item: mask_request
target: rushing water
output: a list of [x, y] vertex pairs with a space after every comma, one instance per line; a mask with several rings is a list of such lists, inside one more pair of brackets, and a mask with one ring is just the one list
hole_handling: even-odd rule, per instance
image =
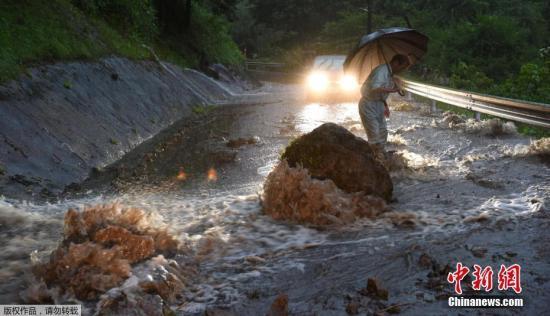
[[[295, 253], [313, 247], [326, 249], [326, 259], [356, 255], [374, 243], [381, 247], [393, 247], [406, 235], [410, 238], [428, 238], [434, 234], [450, 235], [467, 230], [480, 218], [496, 221], [536, 213], [549, 203], [550, 181], [548, 165], [528, 153], [529, 140], [514, 133], [497, 136], [486, 135], [482, 128], [473, 131], [445, 125], [440, 114], [433, 117], [420, 107], [411, 112], [394, 111], [389, 121], [391, 148], [401, 154], [408, 168], [393, 172], [396, 202], [389, 205], [397, 212], [414, 214], [416, 225], [412, 230], [403, 230], [386, 217], [376, 220], [361, 220], [349, 226], [324, 230], [275, 221], [261, 213], [260, 194], [263, 180], [276, 163], [281, 149], [292, 137], [309, 131], [325, 122], [336, 122], [349, 128], [357, 135], [364, 138], [355, 103], [325, 104], [287, 104], [282, 102], [247, 110], [247, 114], [238, 117], [228, 131], [229, 137], [260, 136], [262, 144], [239, 149], [237, 162], [218, 169], [219, 184], [170, 191], [121, 193], [113, 195], [100, 195], [92, 192], [85, 197], [61, 201], [54, 204], [37, 204], [0, 199], [0, 250], [1, 303], [16, 302], [16, 295], [25, 279], [21, 275], [29, 268], [31, 255], [44, 258], [62, 238], [64, 212], [69, 208], [81, 208], [90, 205], [116, 202], [157, 213], [179, 239], [188, 242], [198, 253], [207, 243], [209, 248], [201, 262], [202, 283], [196, 286], [183, 310], [192, 312], [213, 304], [229, 306], [238, 302], [244, 297], [243, 284], [266, 275], [275, 275], [281, 271], [305, 271], [308, 260], [296, 258]], [[331, 252], [332, 247], [353, 245], [353, 251], [345, 253]]]

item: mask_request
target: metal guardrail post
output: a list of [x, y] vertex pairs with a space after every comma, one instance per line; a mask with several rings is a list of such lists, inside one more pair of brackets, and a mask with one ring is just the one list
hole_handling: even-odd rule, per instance
[[476, 111], [474, 114], [474, 117], [476, 121], [480, 121], [481, 119], [481, 113]]
[[437, 110], [436, 106], [436, 102], [435, 100], [431, 100], [431, 104], [430, 113], [436, 113]]
[[409, 90], [407, 93], [407, 99], [408, 101], [412, 101], [412, 94]]
[[[467, 94], [468, 99], [469, 97], [470, 108], [468, 109], [473, 110], [476, 108], [476, 102], [474, 99], [472, 94]], [[476, 121], [480, 121], [481, 119], [481, 113], [477, 111], [474, 111], [474, 118]]]

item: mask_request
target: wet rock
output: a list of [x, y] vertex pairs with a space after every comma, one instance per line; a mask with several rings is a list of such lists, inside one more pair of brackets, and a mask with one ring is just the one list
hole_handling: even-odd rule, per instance
[[465, 118], [462, 116], [457, 114], [450, 111], [447, 111], [443, 113], [443, 117], [442, 121], [452, 128], [454, 126], [465, 122]]
[[55, 201], [56, 197], [57, 198], [56, 194], [51, 191], [50, 190], [46, 188], [42, 188], [39, 193], [41, 197], [47, 200], [51, 201]]
[[261, 264], [266, 262], [267, 261], [263, 258], [256, 256], [247, 256], [246, 258], [245, 256], [245, 261], [252, 264]]
[[9, 177], [9, 179], [13, 181], [23, 185], [24, 186], [30, 186], [37, 183], [36, 181], [32, 180], [25, 176], [20, 174], [16, 174], [14, 175]]
[[432, 266], [433, 264], [433, 260], [428, 254], [424, 253], [422, 254], [421, 254], [419, 258], [418, 263], [421, 267], [428, 268]]
[[78, 192], [82, 190], [82, 186], [78, 183], [73, 182], [73, 183], [70, 184], [66, 186], [65, 187], [63, 192], [66, 193], [71, 193]]
[[353, 302], [348, 303], [346, 307], [346, 312], [350, 315], [356, 315], [358, 314], [360, 305], [359, 302], [355, 301], [351, 301]]
[[367, 287], [360, 292], [363, 295], [382, 300], [388, 300], [389, 296], [389, 293], [387, 289], [383, 288], [377, 279], [373, 278], [369, 278], [367, 281]]
[[221, 149], [212, 150], [212, 151], [208, 153], [208, 159], [216, 164], [230, 163], [236, 161], [237, 159], [237, 151], [220, 148]]
[[238, 148], [247, 145], [257, 144], [260, 140], [259, 137], [255, 136], [254, 137], [246, 138], [241, 138], [229, 140], [225, 145], [231, 148]]
[[268, 312], [267, 311], [267, 316], [288, 316], [288, 295], [286, 294], [279, 294], [275, 299], [272, 304]]
[[313, 178], [320, 179], [331, 179], [337, 187], [347, 192], [362, 192], [379, 196], [387, 201], [391, 200], [393, 185], [387, 170], [377, 161], [369, 144], [362, 139], [357, 137], [341, 126], [331, 123], [325, 123], [311, 132], [300, 137], [291, 143], [286, 149], [282, 156], [288, 163], [290, 167], [302, 166], [308, 170]]
[[97, 307], [97, 315], [103, 316], [112, 315], [129, 315], [152, 316], [157, 316], [161, 315], [166, 316], [171, 315], [175, 315], [174, 311], [170, 309], [168, 305], [164, 303], [162, 299], [159, 295], [147, 294], [136, 297], [127, 296], [122, 294], [118, 296], [105, 298], [98, 302]]
[[397, 305], [392, 305], [387, 308], [386, 307], [386, 312], [390, 314], [397, 314], [401, 312], [401, 308], [400, 306], [396, 304]]
[[472, 247], [470, 250], [474, 257], [481, 258], [483, 258], [487, 252], [488, 251], [486, 248], [480, 247]]
[[142, 289], [147, 293], [156, 294], [160, 295], [165, 301], [170, 302], [174, 302], [180, 294], [185, 287], [181, 280], [175, 275], [163, 269], [158, 269], [153, 275], [151, 280], [144, 281], [139, 284]]
[[37, 280], [33, 278], [29, 283], [32, 284], [28, 288], [19, 293], [20, 298], [25, 302], [31, 304], [53, 304], [54, 302], [53, 298], [54, 294], [48, 289], [46, 284], [42, 281]]
[[507, 257], [512, 258], [516, 257], [517, 255], [517, 253], [510, 251], [506, 251], [505, 254]]
[[246, 294], [247, 297], [252, 300], [255, 300], [260, 298], [260, 294], [259, 290], [255, 289], [254, 290], [248, 291]]
[[441, 291], [446, 288], [448, 284], [447, 277], [451, 269], [449, 263], [443, 266], [434, 259], [432, 257], [432, 263], [430, 272], [427, 275], [427, 280], [424, 282], [422, 282], [425, 288], [432, 290]]
[[487, 222], [490, 218], [489, 215], [485, 213], [482, 213], [478, 215], [469, 216], [465, 218], [464, 218], [463, 222], [466, 223]]
[[389, 212], [384, 214], [384, 218], [385, 217], [389, 218], [393, 225], [400, 228], [413, 228], [417, 226], [418, 224], [417, 216], [413, 213], [407, 212]]
[[341, 225], [353, 222], [358, 218], [365, 217], [373, 218], [388, 210], [384, 201], [381, 197], [367, 195], [361, 192], [353, 193], [344, 192], [337, 187], [332, 180], [323, 180], [313, 179], [307, 170], [299, 166], [291, 169], [286, 162], [282, 160], [268, 176], [264, 185], [264, 191], [262, 197], [262, 208], [265, 213], [278, 220], [287, 220], [300, 223], [307, 223], [317, 225]]
[[475, 173], [468, 173], [465, 177], [466, 179], [471, 181], [478, 185], [486, 188], [495, 189], [504, 189], [504, 185], [501, 183], [497, 182], [493, 180], [487, 179], [482, 178], [482, 176], [474, 174]]
[[89, 177], [97, 177], [103, 173], [104, 173], [104, 169], [96, 167], [92, 167], [90, 170], [89, 175]]

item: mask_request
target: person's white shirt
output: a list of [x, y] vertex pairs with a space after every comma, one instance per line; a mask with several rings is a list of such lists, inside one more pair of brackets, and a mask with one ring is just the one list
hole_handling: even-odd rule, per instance
[[377, 93], [370, 92], [373, 90], [381, 87], [390, 88], [390, 89], [395, 87], [395, 84], [392, 78], [389, 68], [390, 66], [386, 64], [381, 64], [372, 71], [367, 79], [362, 86], [361, 90], [362, 96], [369, 100], [378, 101], [385, 101], [390, 93], [381, 92]]

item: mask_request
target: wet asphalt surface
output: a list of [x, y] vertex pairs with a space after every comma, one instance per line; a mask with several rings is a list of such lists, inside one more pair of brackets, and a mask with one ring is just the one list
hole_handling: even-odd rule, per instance
[[[395, 212], [413, 215], [412, 223], [403, 223], [386, 218], [362, 221], [350, 226], [317, 231], [323, 238], [318, 242], [306, 242], [287, 247], [264, 247], [267, 251], [250, 250], [262, 260], [244, 261], [244, 255], [216, 255], [201, 265], [201, 282], [213, 288], [228, 288], [232, 291], [219, 291], [205, 299], [198, 293], [176, 309], [186, 315], [202, 314], [206, 311], [226, 312], [238, 315], [265, 315], [279, 294], [288, 295], [288, 310], [291, 315], [330, 315], [399, 313], [409, 315], [476, 314], [480, 315], [515, 314], [544, 314], [550, 295], [550, 254], [548, 247], [550, 240], [550, 173], [547, 157], [513, 154], [516, 149], [529, 144], [529, 139], [518, 135], [493, 135], [450, 128], [441, 122], [441, 113], [429, 113], [425, 105], [413, 102], [413, 111], [393, 111], [389, 123], [391, 148], [402, 155], [408, 167], [392, 172], [395, 202], [389, 205]], [[166, 199], [174, 198], [192, 201], [223, 203], [225, 196], [250, 196], [254, 217], [247, 217], [251, 222], [259, 215], [266, 224], [289, 230], [280, 238], [291, 239], [300, 226], [287, 223], [274, 223], [261, 214], [260, 200], [255, 198], [261, 190], [263, 181], [289, 141], [325, 122], [336, 122], [348, 128], [358, 136], [365, 137], [359, 121], [356, 104], [352, 102], [305, 102], [298, 86], [275, 86], [268, 99], [260, 104], [234, 105], [206, 109], [189, 120], [178, 122], [138, 147], [113, 165], [92, 172], [90, 178], [67, 192], [64, 198], [70, 200], [100, 195], [108, 200], [121, 195], [132, 196], [162, 195]], [[517, 263], [522, 266], [523, 293], [494, 291], [489, 294], [524, 298], [525, 307], [512, 309], [461, 309], [448, 307], [447, 300], [453, 288], [445, 279], [458, 260], [465, 265], [492, 266], [496, 274], [500, 265]], [[375, 278], [389, 294], [387, 299], [366, 293], [368, 278]], [[466, 294], [483, 295], [468, 288], [465, 281]], [[193, 233], [204, 229], [195, 227]]]

